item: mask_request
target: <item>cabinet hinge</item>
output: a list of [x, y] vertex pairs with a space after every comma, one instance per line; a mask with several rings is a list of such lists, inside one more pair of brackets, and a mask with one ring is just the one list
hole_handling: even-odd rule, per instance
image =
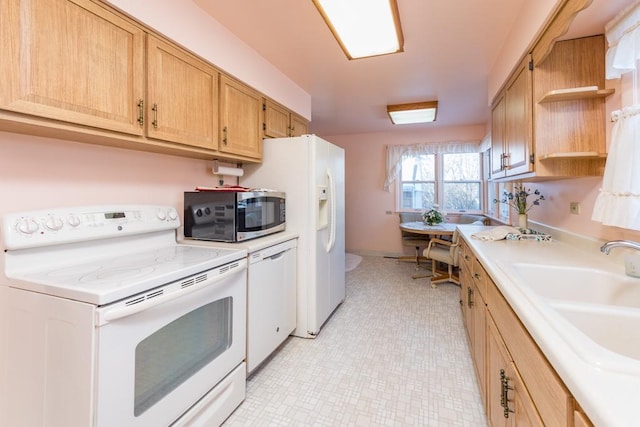
[[266, 123], [263, 123], [263, 127], [262, 125], [263, 131], [266, 131]]
[[532, 164], [536, 163], [535, 162], [535, 154], [530, 154], [529, 161]]
[[528, 67], [530, 71], [533, 71], [534, 67], [533, 59], [532, 58], [529, 62]]
[[266, 111], [266, 103], [263, 103], [262, 109], [264, 110], [262, 111]]

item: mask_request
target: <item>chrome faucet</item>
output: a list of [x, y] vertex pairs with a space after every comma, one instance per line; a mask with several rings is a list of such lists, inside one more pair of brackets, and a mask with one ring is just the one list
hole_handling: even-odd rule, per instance
[[614, 240], [605, 243], [601, 246], [600, 251], [608, 255], [612, 248], [620, 247], [631, 248], [640, 251], [640, 243], [632, 241], [626, 240]]

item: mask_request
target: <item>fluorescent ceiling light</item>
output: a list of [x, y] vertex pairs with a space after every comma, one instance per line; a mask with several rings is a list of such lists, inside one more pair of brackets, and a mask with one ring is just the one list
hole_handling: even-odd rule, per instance
[[433, 122], [436, 118], [438, 101], [430, 101], [424, 102], [410, 104], [388, 105], [387, 110], [393, 124], [409, 124]]
[[349, 59], [353, 59], [394, 53], [403, 51], [403, 37], [399, 19], [397, 4], [396, 0], [313, 0], [313, 1], [342, 48]]

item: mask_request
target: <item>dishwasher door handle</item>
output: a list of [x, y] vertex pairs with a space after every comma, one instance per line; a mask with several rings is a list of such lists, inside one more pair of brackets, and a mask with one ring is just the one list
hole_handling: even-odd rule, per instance
[[282, 258], [286, 252], [290, 250], [291, 249], [287, 249], [280, 252], [270, 256], [264, 258], [265, 260], [269, 259], [270, 260], [276, 260]]

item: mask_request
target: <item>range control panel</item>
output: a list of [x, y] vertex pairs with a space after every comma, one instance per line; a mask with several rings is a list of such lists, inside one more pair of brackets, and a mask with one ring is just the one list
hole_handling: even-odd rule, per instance
[[34, 211], [28, 212], [5, 214], [2, 219], [2, 235], [5, 249], [10, 250], [77, 242], [159, 231], [178, 228], [180, 224], [177, 210], [170, 206], [144, 205], [122, 205], [118, 206], [95, 206]]

